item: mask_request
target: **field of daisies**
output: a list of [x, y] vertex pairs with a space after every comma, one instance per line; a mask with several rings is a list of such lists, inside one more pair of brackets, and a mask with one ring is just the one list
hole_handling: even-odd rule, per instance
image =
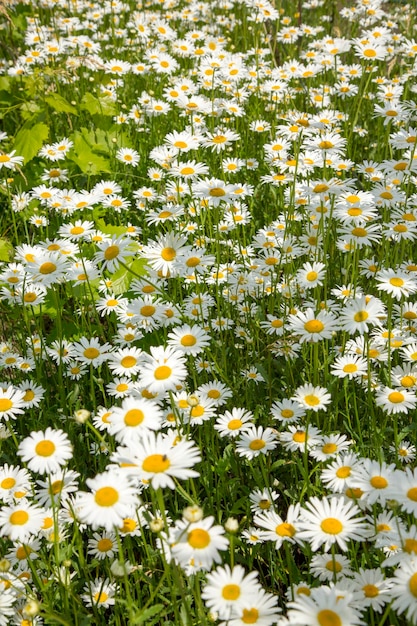
[[409, 626], [417, 623], [417, 9], [413, 2], [370, 0], [99, 0], [0, 0], [0, 626], [170, 626], [358, 626]]

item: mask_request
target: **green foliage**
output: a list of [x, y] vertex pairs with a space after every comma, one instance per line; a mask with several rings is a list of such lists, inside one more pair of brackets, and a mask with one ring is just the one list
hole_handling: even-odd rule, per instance
[[20, 130], [15, 137], [14, 148], [17, 154], [24, 157], [24, 162], [27, 163], [35, 157], [49, 136], [49, 128], [44, 122], [37, 122], [34, 125], [30, 119]]

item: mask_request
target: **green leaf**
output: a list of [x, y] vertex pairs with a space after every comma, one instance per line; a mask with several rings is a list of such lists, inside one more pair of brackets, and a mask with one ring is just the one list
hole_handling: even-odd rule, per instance
[[10, 78], [5, 76], [0, 76], [0, 91], [4, 91], [9, 92], [10, 88]]
[[72, 105], [63, 97], [56, 93], [46, 97], [45, 100], [49, 106], [58, 112], [63, 112], [72, 114], [77, 115], [77, 109]]
[[6, 239], [2, 238], [0, 238], [0, 261], [10, 261], [12, 255], [13, 247], [11, 243]]
[[157, 604], [142, 611], [138, 614], [131, 618], [129, 626], [136, 626], [145, 623], [149, 618], [153, 617], [161, 612], [164, 608], [164, 604]]
[[103, 219], [98, 219], [96, 222], [97, 227], [102, 233], [106, 234], [119, 236], [125, 234], [126, 234], [126, 228], [125, 226], [121, 226], [106, 224]]
[[109, 97], [104, 97], [98, 98], [87, 92], [81, 99], [80, 108], [83, 110], [88, 111], [91, 115], [95, 115], [114, 116], [117, 112], [117, 107], [113, 101]]
[[25, 157], [24, 158], [25, 163], [27, 163], [35, 157], [49, 136], [49, 129], [47, 125], [41, 122], [31, 126], [27, 122], [16, 135], [15, 141], [13, 147], [16, 151], [17, 155]]
[[71, 160], [76, 163], [83, 172], [93, 175], [102, 172], [111, 173], [110, 160], [93, 150], [90, 144], [82, 132], [76, 131], [73, 136], [74, 145], [72, 151], [68, 157]]
[[146, 264], [146, 260], [140, 258], [128, 263], [126, 267], [122, 266], [110, 277], [111, 283], [112, 281], [111, 288], [112, 292], [116, 295], [120, 295], [128, 290], [133, 279], [138, 276], [142, 276], [146, 274], [145, 268]]

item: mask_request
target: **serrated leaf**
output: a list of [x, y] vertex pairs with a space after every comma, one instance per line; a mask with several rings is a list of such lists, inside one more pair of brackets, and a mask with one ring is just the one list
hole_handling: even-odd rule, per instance
[[142, 276], [146, 274], [145, 268], [146, 266], [146, 259], [136, 259], [133, 261], [128, 263], [126, 267], [122, 266], [110, 277], [111, 283], [111, 290], [116, 295], [120, 295], [128, 290], [133, 279], [138, 276]]
[[25, 164], [34, 158], [42, 147], [44, 143], [48, 138], [49, 134], [49, 129], [47, 125], [41, 122], [40, 122], [30, 127], [25, 126], [17, 133], [13, 147], [16, 151], [17, 155], [24, 157]]
[[70, 113], [77, 116], [77, 109], [72, 105], [63, 97], [60, 95], [55, 93], [55, 94], [47, 96], [45, 100], [49, 106], [55, 110], [55, 111], [60, 112]]
[[137, 626], [146, 622], [146, 621], [160, 613], [164, 608], [164, 604], [157, 604], [147, 609], [142, 611], [130, 619], [130, 626]]

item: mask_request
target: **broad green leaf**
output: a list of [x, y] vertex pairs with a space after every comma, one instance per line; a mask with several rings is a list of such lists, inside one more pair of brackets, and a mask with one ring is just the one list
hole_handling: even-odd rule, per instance
[[74, 146], [68, 158], [75, 162], [84, 173], [95, 174], [102, 172], [111, 173], [110, 164], [110, 160], [94, 151], [81, 132], [76, 131], [73, 136]]
[[4, 91], [8, 92], [10, 88], [10, 78], [6, 76], [0, 76], [0, 91]]
[[97, 115], [111, 116], [117, 114], [117, 108], [115, 104], [112, 100], [107, 97], [98, 98], [87, 92], [81, 99], [80, 109], [88, 111], [92, 115]]
[[132, 262], [128, 262], [127, 267], [122, 266], [110, 277], [111, 283], [111, 291], [116, 295], [120, 295], [128, 290], [133, 279], [146, 274], [145, 268], [146, 266], [146, 259], [136, 259]]
[[49, 136], [49, 130], [47, 125], [41, 122], [38, 123], [32, 126], [28, 126], [28, 121], [23, 128], [17, 133], [13, 147], [16, 150], [16, 154], [24, 157], [25, 164], [27, 163], [35, 157]]
[[6, 239], [2, 238], [0, 238], [0, 261], [10, 261], [12, 255], [13, 247], [11, 243]]
[[60, 95], [55, 93], [55, 94], [47, 96], [45, 99], [48, 105], [56, 111], [59, 112], [71, 113], [72, 114], [77, 115], [77, 109], [66, 100], [65, 98]]
[[98, 219], [96, 222], [97, 227], [102, 233], [106, 234], [119, 236], [125, 234], [126, 234], [126, 228], [125, 226], [121, 226], [106, 224], [103, 219]]

